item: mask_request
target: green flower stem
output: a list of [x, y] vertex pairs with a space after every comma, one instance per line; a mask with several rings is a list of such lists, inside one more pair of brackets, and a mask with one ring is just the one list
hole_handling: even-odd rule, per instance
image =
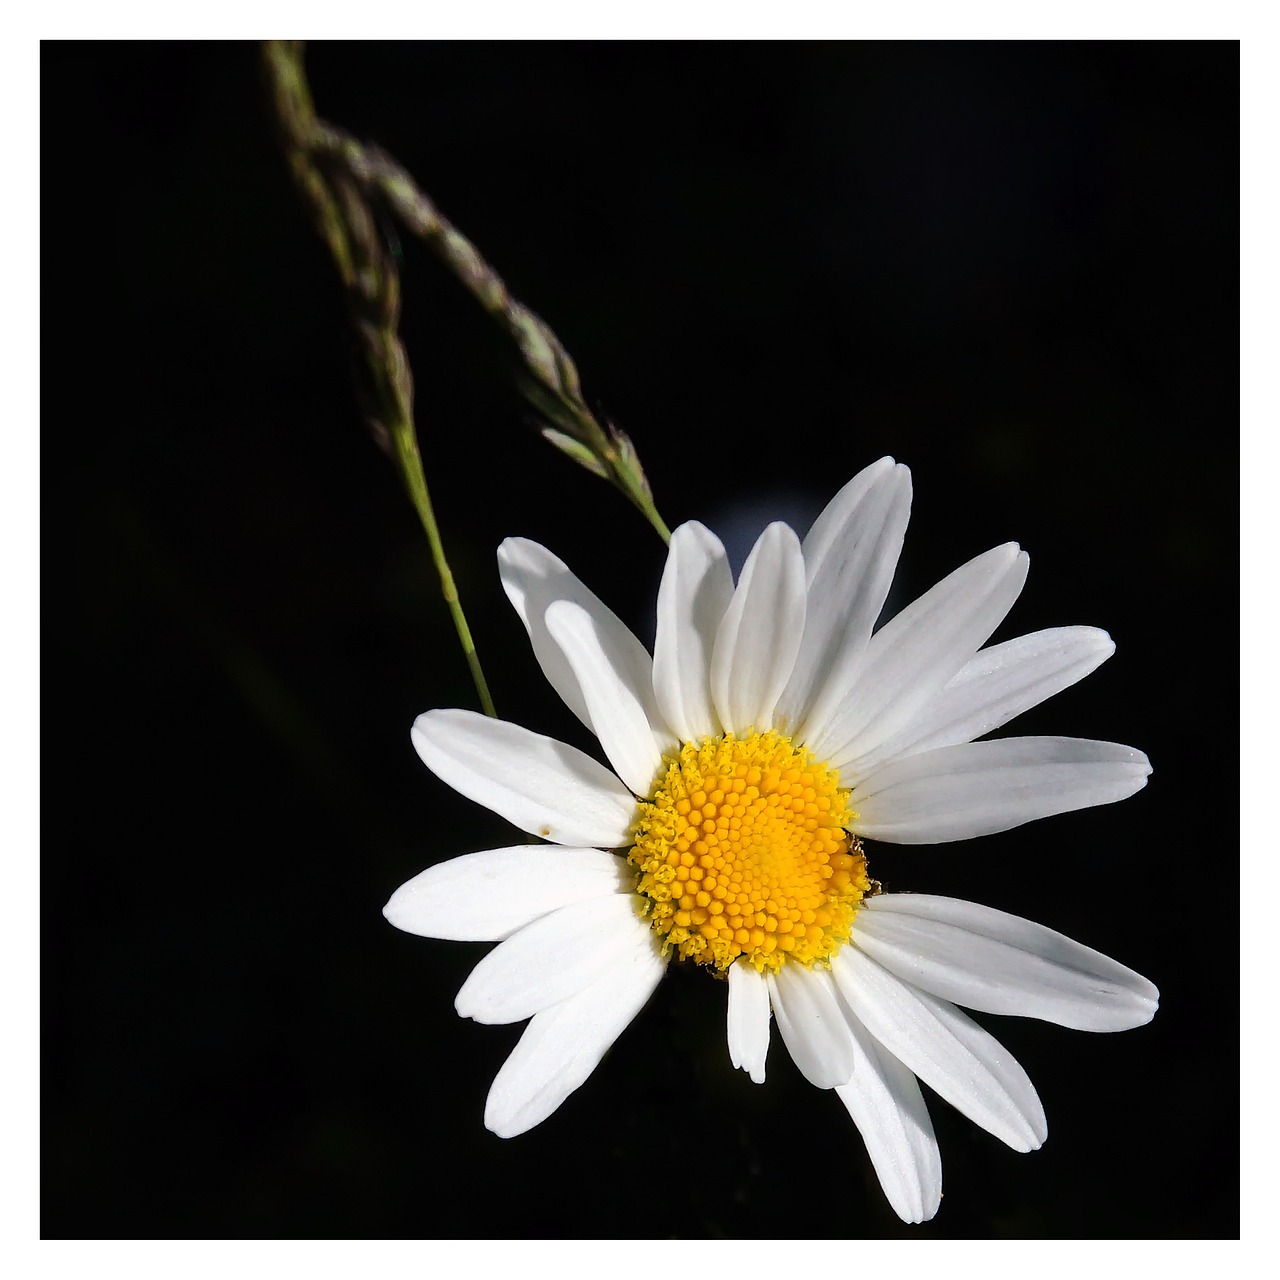
[[424, 526], [434, 562], [440, 578], [443, 597], [449, 610], [485, 715], [496, 717], [496, 712], [444, 551], [429, 494], [415, 436], [411, 431], [399, 433], [394, 437], [396, 449], [412, 500]]
[[394, 259], [386, 251], [361, 186], [339, 165], [328, 163], [327, 127], [316, 116], [302, 65], [302, 45], [297, 42], [270, 41], [263, 45], [264, 65], [290, 169], [310, 205], [317, 230], [328, 247], [345, 290], [365, 367], [370, 428], [396, 463], [426, 533], [442, 589], [484, 712], [493, 717], [496, 713], [443, 546], [425, 478], [412, 411], [413, 383], [408, 359], [398, 335], [399, 277]]

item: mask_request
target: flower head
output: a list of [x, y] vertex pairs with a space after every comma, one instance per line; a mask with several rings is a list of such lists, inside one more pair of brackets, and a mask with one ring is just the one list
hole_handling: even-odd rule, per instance
[[643, 1005], [671, 960], [689, 961], [728, 979], [728, 1047], [733, 1062], [763, 1082], [771, 1015], [800, 1071], [819, 1088], [835, 1089], [861, 1131], [893, 1209], [910, 1222], [933, 1216], [941, 1193], [938, 1150], [916, 1077], [1016, 1150], [1037, 1148], [1045, 1137], [1044, 1113], [1026, 1075], [999, 1044], [955, 1007], [1036, 1017], [1094, 1031], [1139, 1026], [1155, 1014], [1157, 990], [1138, 974], [1044, 927], [957, 899], [878, 893], [861, 840], [932, 844], [1004, 830], [1036, 818], [1125, 798], [1143, 785], [1150, 768], [1142, 752], [1112, 743], [1051, 737], [975, 740], [1094, 670], [1114, 649], [1104, 631], [1061, 627], [982, 648], [1022, 590], [1028, 558], [1012, 543], [975, 557], [873, 633], [900, 550], [910, 507], [910, 473], [886, 457], [842, 488], [802, 542], [786, 524], [764, 530], [735, 584], [721, 542], [696, 521], [674, 531], [661, 585], [654, 656], [564, 564], [537, 543], [510, 538], [499, 551], [502, 578], [548, 680], [598, 739], [613, 771], [571, 746], [461, 709], [425, 712], [412, 729], [419, 756], [443, 781], [551, 845], [486, 850], [435, 866], [400, 887], [385, 909], [393, 925], [431, 937], [501, 941], [478, 965], [456, 999], [458, 1013], [486, 1023], [532, 1020], [489, 1092], [485, 1124], [510, 1137], [541, 1122], [580, 1084]]

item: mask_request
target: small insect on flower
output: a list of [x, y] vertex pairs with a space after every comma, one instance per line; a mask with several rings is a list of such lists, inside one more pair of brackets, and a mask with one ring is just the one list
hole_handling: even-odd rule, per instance
[[941, 1200], [940, 1155], [918, 1080], [1019, 1152], [1039, 1147], [1047, 1134], [1043, 1108], [1026, 1074], [1001, 1045], [959, 1009], [1033, 1017], [1089, 1031], [1115, 1031], [1148, 1023], [1157, 1008], [1156, 987], [1128, 968], [1039, 924], [958, 899], [886, 892], [869, 874], [865, 841], [928, 845], [999, 832], [1042, 817], [1120, 800], [1142, 788], [1151, 768], [1140, 750], [1108, 742], [1061, 737], [982, 737], [1091, 672], [1115, 650], [1107, 633], [1088, 627], [1052, 628], [983, 648], [1022, 591], [1028, 556], [1010, 543], [970, 560], [873, 633], [901, 548], [912, 498], [909, 471], [886, 457], [864, 470], [835, 496], [803, 541], [783, 523], [764, 530], [735, 583], [721, 541], [695, 521], [674, 531], [658, 596], [654, 655], [546, 548], [511, 538], [499, 550], [500, 575], [547, 679], [596, 738], [612, 769], [570, 745], [464, 710], [429, 710], [415, 722], [411, 738], [425, 764], [449, 786], [552, 844], [483, 850], [432, 867], [400, 887], [384, 910], [395, 926], [428, 937], [499, 942], [474, 969], [455, 1000], [458, 1013], [489, 1024], [531, 1020], [488, 1093], [485, 1124], [507, 1138], [541, 1123], [581, 1084], [645, 1003], [670, 963], [692, 964], [727, 979], [727, 1047], [732, 1063], [763, 1083], [772, 1021], [804, 1077], [836, 1094], [859, 1129], [890, 1204], [908, 1222], [932, 1218]]

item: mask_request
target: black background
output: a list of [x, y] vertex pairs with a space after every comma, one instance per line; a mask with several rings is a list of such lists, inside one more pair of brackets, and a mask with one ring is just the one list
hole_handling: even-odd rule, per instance
[[[1162, 1009], [1149, 1028], [1107, 1037], [987, 1017], [1038, 1084], [1050, 1122], [1044, 1150], [1017, 1156], [933, 1097], [946, 1196], [932, 1224], [905, 1228], [885, 1205], [857, 1133], [836, 1100], [805, 1085], [775, 1040], [764, 1088], [729, 1067], [721, 986], [675, 970], [587, 1084], [538, 1130], [504, 1143], [482, 1128], [484, 1093], [519, 1031], [458, 1020], [451, 999], [483, 948], [398, 934], [379, 913], [398, 884], [434, 861], [510, 840], [510, 829], [430, 777], [410, 748], [408, 726], [427, 707], [476, 704], [412, 508], [362, 424], [337, 280], [275, 149], [252, 44], [43, 45], [43, 927], [43, 1234], [49, 1237], [681, 1236], [1228, 1237], [1238, 1234], [1236, 900], [1237, 45], [1233, 44], [316, 44], [307, 57], [320, 113], [395, 153], [576, 357], [591, 399], [632, 434], [668, 523], [699, 517], [740, 549], [772, 517], [806, 525], [852, 473], [887, 452], [913, 467], [916, 506], [891, 605], [899, 607], [971, 555], [1014, 538], [1033, 558], [1025, 594], [995, 638], [1071, 622], [1107, 627], [1119, 650], [1099, 672], [1007, 730], [1109, 738], [1148, 750], [1155, 775], [1138, 797], [965, 844], [872, 850], [872, 870], [891, 888], [955, 894], [1041, 920], [1143, 971], [1162, 988]], [[615, 492], [541, 443], [506, 386], [499, 342], [455, 282], [405, 238], [404, 321], [425, 461], [459, 585], [501, 714], [588, 748], [583, 732], [544, 682], [498, 584], [493, 550], [509, 533], [540, 539], [562, 556], [648, 641], [663, 551], [654, 533]]]

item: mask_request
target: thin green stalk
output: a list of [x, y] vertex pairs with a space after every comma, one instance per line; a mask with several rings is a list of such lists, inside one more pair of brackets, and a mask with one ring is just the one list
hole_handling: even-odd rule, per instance
[[485, 715], [496, 717], [496, 713], [446, 556], [436, 521], [415, 439], [411, 433], [399, 433], [394, 437], [397, 451], [413, 502], [424, 527], [441, 583], [442, 593], [452, 618]]
[[496, 713], [444, 549], [424, 473], [412, 411], [412, 373], [398, 333], [399, 277], [395, 261], [386, 251], [364, 192], [344, 168], [326, 161], [328, 150], [323, 140], [327, 127], [316, 117], [303, 69], [300, 42], [272, 42], [263, 46], [264, 63], [290, 169], [308, 201], [318, 231], [330, 251], [345, 290], [364, 360], [371, 429], [394, 459], [426, 533], [441, 587], [484, 712], [493, 717]]

